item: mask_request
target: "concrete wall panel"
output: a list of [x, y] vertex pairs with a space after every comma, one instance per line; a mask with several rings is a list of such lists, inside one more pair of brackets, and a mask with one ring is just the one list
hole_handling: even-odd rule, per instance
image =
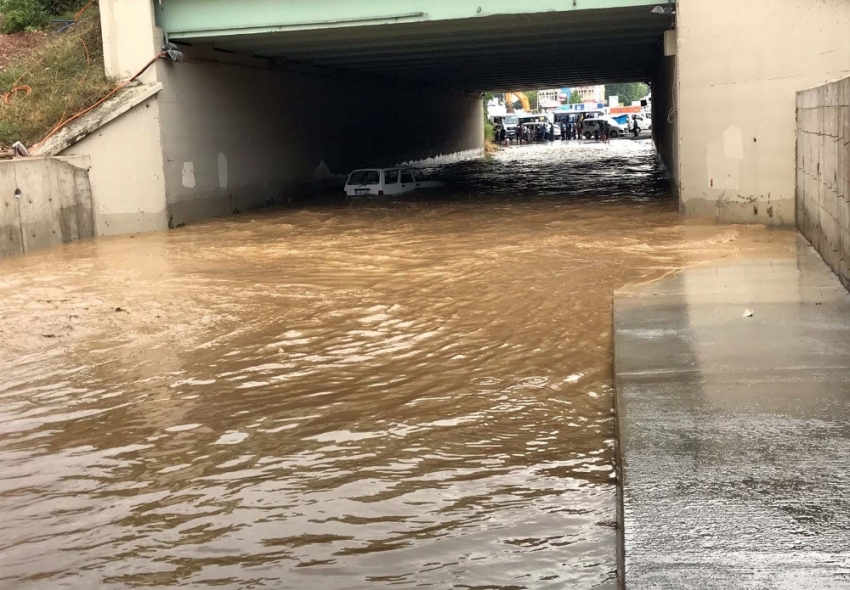
[[94, 197], [96, 235], [112, 235], [165, 230], [167, 225], [162, 147], [160, 132], [159, 104], [156, 97], [152, 97], [107, 124], [64, 151], [62, 155], [87, 155], [91, 161], [90, 181]]
[[29, 158], [0, 162], [0, 255], [18, 254], [53, 245], [93, 237], [95, 233], [92, 192], [88, 179], [90, 160], [86, 157], [66, 158]]
[[[679, 95], [678, 107], [680, 200], [682, 210], [686, 215], [707, 216], [726, 222], [782, 225], [795, 223], [795, 118], [797, 91], [848, 75], [850, 66], [850, 2], [839, 0], [804, 2], [796, 0], [761, 0], [749, 3], [738, 0], [685, 1], [677, 4]], [[805, 129], [839, 124], [832, 112], [802, 113], [801, 127]], [[801, 106], [814, 102], [819, 105], [837, 107], [839, 94], [812, 95], [801, 96]], [[824, 161], [819, 148], [815, 157]]]
[[796, 197], [798, 214], [797, 225], [846, 286], [850, 287], [850, 187], [847, 176], [850, 165], [850, 87], [850, 77], [800, 92], [797, 99], [797, 151], [803, 155], [797, 158], [796, 176], [797, 184]]
[[16, 194], [17, 186], [15, 167], [0, 161], [0, 256], [23, 253], [24, 249], [20, 223], [19, 203], [20, 197]]

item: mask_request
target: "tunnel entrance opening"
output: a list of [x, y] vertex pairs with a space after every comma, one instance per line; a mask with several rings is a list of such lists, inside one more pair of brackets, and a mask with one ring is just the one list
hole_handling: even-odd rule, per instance
[[[671, 26], [671, 17], [652, 12], [657, 3], [646, 0], [583, 0], [553, 7], [543, 0], [531, 0], [519, 6], [506, 2], [479, 3], [426, 0], [396, 4], [335, 3], [332, 10], [321, 3], [271, 3], [254, 0], [236, 5], [220, 0], [172, 0], [155, 9], [155, 19], [169, 41], [179, 44], [186, 58], [183, 64], [157, 66], [163, 86], [160, 101], [168, 209], [175, 225], [209, 216], [289, 200], [308, 185], [328, 183], [359, 168], [383, 168], [404, 164], [438, 166], [480, 156], [484, 147], [484, 92], [536, 87], [568, 87], [639, 80], [670, 86], [672, 81], [658, 78], [665, 69], [664, 31]], [[591, 148], [553, 148], [529, 150], [528, 172], [512, 172], [516, 176], [532, 176], [536, 160], [541, 164], [537, 177], [549, 170], [563, 170], [566, 176], [565, 193], [585, 190], [576, 184], [581, 177], [602, 187], [621, 187], [626, 148], [613, 148], [609, 163]], [[560, 180], [547, 178], [541, 182], [512, 183], [525, 195], [537, 191], [551, 195]], [[502, 166], [510, 176], [508, 161], [522, 162], [525, 156], [501, 154], [490, 159], [490, 170]], [[562, 155], [580, 166], [573, 173], [554, 161]], [[437, 173], [457, 176], [464, 166], [450, 166]], [[499, 190], [499, 182], [484, 180], [484, 188]], [[469, 194], [470, 180], [455, 178]], [[594, 175], [597, 168], [610, 168], [606, 177]], [[655, 134], [670, 135], [656, 124]]]

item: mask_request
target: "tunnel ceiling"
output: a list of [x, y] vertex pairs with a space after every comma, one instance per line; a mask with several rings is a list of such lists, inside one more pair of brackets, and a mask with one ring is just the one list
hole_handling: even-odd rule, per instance
[[[447, 20], [228, 35], [225, 31], [206, 39], [195, 34], [185, 41], [212, 45], [215, 49], [253, 54], [286, 62], [337, 69], [437, 86], [479, 91], [565, 86], [643, 80], [648, 79], [663, 50], [663, 31], [670, 27], [670, 18], [651, 13], [651, 5], [635, 7], [509, 15]], [[181, 41], [181, 35], [171, 35], [172, 40]]]

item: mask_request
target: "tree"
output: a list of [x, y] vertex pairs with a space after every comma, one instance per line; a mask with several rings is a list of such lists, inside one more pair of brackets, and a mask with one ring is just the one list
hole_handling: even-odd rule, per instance
[[605, 94], [606, 100], [613, 96], [618, 96], [621, 104], [628, 106], [633, 102], [641, 99], [649, 93], [649, 88], [645, 83], [634, 82], [636, 83], [614, 84], [607, 84]]
[[569, 98], [569, 104], [581, 104], [583, 101], [581, 95], [576, 91], [574, 90], [570, 93]]
[[527, 97], [529, 101], [530, 106], [532, 110], [536, 110], [538, 107], [538, 90], [528, 90], [524, 92]]

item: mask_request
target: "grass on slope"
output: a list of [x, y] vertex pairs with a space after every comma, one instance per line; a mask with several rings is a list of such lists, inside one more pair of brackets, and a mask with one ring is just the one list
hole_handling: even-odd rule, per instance
[[59, 122], [72, 116], [106, 95], [114, 86], [114, 82], [105, 76], [99, 18], [90, 16], [64, 32], [48, 35], [44, 43], [26, 55], [10, 62], [0, 74], [0, 147], [7, 148], [17, 140], [30, 147], [47, 135]]

